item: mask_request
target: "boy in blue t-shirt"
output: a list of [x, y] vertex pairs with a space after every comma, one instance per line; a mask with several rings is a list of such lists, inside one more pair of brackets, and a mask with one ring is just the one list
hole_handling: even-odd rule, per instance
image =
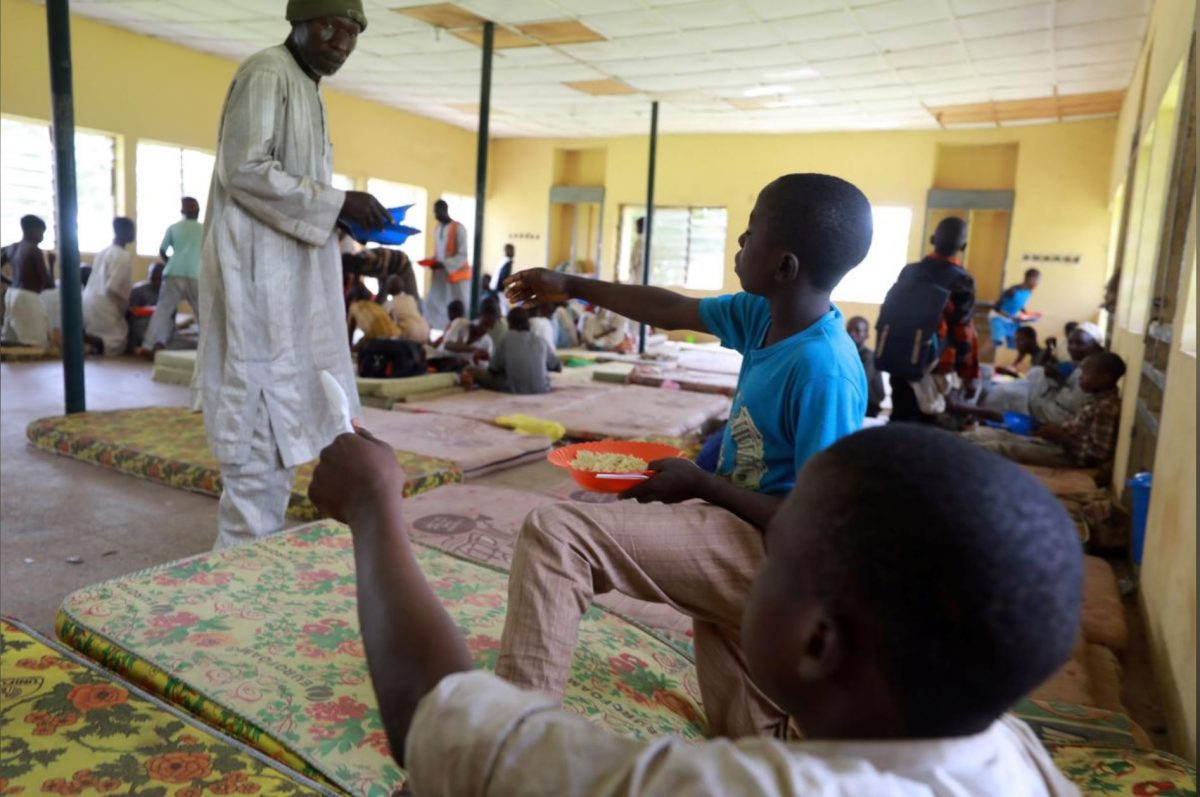
[[516, 684], [561, 695], [573, 655], [580, 620], [596, 594], [614, 590], [633, 598], [671, 606], [693, 618], [700, 692], [714, 733], [735, 737], [756, 734], [787, 735], [789, 720], [753, 684], [740, 649], [740, 622], [751, 582], [764, 554], [761, 533], [795, 483], [796, 473], [813, 455], [861, 427], [867, 404], [866, 378], [857, 350], [829, 296], [840, 279], [866, 256], [873, 235], [868, 199], [851, 183], [825, 174], [791, 174], [770, 183], [759, 195], [734, 262], [743, 293], [699, 300], [655, 287], [615, 284], [535, 268], [513, 275], [507, 286], [510, 301], [534, 304], [580, 299], [657, 328], [704, 330], [745, 355], [716, 474], [707, 473], [688, 460], [671, 459], [650, 463], [655, 476], [621, 495], [628, 500], [606, 505], [560, 504], [536, 510], [527, 517], [517, 544], [510, 580], [508, 612], [496, 672]]

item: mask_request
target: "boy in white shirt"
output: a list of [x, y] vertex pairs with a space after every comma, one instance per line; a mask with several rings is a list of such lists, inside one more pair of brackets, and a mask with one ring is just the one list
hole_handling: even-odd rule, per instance
[[[410, 774], [412, 792], [422, 795], [681, 795], [884, 795], [1046, 797], [1077, 795], [1027, 726], [1004, 712], [1068, 659], [1079, 625], [1083, 558], [1071, 523], [1061, 506], [1033, 477], [1016, 466], [937, 429], [894, 424], [845, 437], [809, 460], [765, 533], [766, 560], [754, 581], [742, 626], [744, 662], [756, 685], [789, 715], [807, 741], [759, 737], [691, 744], [675, 738], [640, 740], [618, 737], [559, 708], [555, 699], [474, 670], [464, 639], [424, 580], [402, 522], [401, 473], [389, 447], [366, 432], [341, 435], [322, 453], [309, 494], [320, 510], [352, 526], [358, 571], [359, 612], [368, 662], [391, 748]], [[946, 472], [958, 475], [956, 490], [944, 490]]]
[[113, 221], [114, 243], [98, 253], [93, 261], [91, 275], [83, 291], [82, 301], [83, 319], [86, 336], [99, 348], [99, 353], [108, 356], [124, 354], [128, 341], [128, 327], [126, 316], [132, 285], [132, 256], [126, 247], [136, 239], [136, 228], [133, 219], [118, 217]]

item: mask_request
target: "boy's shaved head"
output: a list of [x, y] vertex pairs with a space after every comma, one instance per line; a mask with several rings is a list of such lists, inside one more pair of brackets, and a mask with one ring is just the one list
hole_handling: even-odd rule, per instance
[[1067, 661], [1078, 630], [1082, 584], [1082, 553], [1074, 527], [1061, 504], [1028, 471], [946, 432], [905, 424], [864, 431], [843, 439], [812, 460], [767, 531], [767, 557], [743, 624], [747, 655], [757, 684], [798, 719], [808, 735], [855, 735], [854, 714], [871, 709], [880, 734], [912, 738], [954, 736], [980, 732]]
[[760, 197], [760, 206], [765, 209], [768, 236], [777, 244], [795, 255], [815, 288], [831, 291], [843, 276], [866, 257], [872, 241], [873, 225], [870, 203], [857, 187], [845, 180], [829, 175], [813, 173], [796, 173], [780, 177], [764, 188]]

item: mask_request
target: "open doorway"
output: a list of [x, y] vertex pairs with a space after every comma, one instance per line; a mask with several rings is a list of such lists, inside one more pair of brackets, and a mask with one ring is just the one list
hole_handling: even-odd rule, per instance
[[599, 186], [552, 186], [550, 194], [550, 214], [548, 236], [548, 254], [550, 267], [571, 273], [596, 274], [601, 255], [604, 188]]

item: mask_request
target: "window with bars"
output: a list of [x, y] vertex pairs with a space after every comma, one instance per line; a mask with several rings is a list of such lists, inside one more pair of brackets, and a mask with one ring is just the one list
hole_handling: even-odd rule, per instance
[[139, 142], [136, 151], [137, 215], [137, 252], [142, 255], [152, 256], [158, 252], [167, 228], [181, 219], [180, 202], [185, 195], [195, 198], [200, 204], [202, 216], [206, 209], [215, 156], [204, 151], [148, 142]]
[[[697, 290], [720, 291], [724, 286], [726, 245], [728, 222], [727, 209], [716, 207], [656, 207], [653, 222], [650, 283], [661, 286], [680, 286]], [[645, 216], [645, 206], [626, 206], [621, 207], [618, 266], [618, 275], [623, 280], [629, 280], [635, 242], [639, 244], [635, 221]]]
[[[20, 239], [19, 219], [28, 213], [41, 217], [48, 225], [42, 248], [49, 250], [57, 247], [56, 201], [53, 147], [49, 124], [5, 117], [0, 119], [0, 208], [0, 241], [9, 242]], [[83, 252], [98, 252], [112, 241], [112, 220], [116, 213], [114, 172], [115, 160], [115, 138], [101, 133], [76, 131], [75, 144], [79, 246]]]

